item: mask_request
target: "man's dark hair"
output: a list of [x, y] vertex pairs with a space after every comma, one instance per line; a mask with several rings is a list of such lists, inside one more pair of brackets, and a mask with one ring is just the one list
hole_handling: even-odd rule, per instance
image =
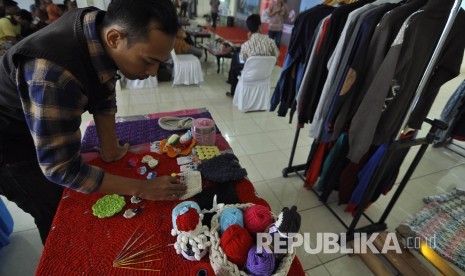
[[248, 29], [251, 33], [255, 33], [259, 31], [258, 30], [261, 24], [261, 20], [259, 15], [257, 14], [251, 14], [246, 20], [246, 24]]
[[15, 1], [11, 0], [3, 0], [4, 7], [15, 6], [16, 6], [19, 4]]
[[32, 22], [33, 20], [32, 14], [28, 11], [24, 9], [19, 10], [16, 14], [16, 16], [19, 16], [20, 18], [29, 22]]
[[176, 36], [179, 26], [176, 10], [171, 0], [112, 0], [108, 7], [106, 14], [103, 21], [103, 27], [108, 27], [114, 24], [116, 24], [123, 28], [123, 31], [128, 38], [128, 48], [134, 41], [146, 41], [148, 37], [150, 23], [154, 22], [157, 26], [157, 29], [168, 35]]

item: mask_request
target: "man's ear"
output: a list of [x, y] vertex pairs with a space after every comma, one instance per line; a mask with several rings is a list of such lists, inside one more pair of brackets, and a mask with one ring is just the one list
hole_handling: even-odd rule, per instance
[[120, 43], [122, 43], [125, 38], [125, 34], [119, 30], [115, 29], [116, 28], [112, 28], [108, 30], [107, 30], [105, 34], [105, 38], [106, 42], [110, 48], [117, 48]]

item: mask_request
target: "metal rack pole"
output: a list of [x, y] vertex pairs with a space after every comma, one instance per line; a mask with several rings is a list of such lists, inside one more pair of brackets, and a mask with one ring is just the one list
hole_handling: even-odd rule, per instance
[[445, 26], [443, 31], [439, 39], [436, 47], [429, 62], [416, 91], [414, 98], [409, 108], [399, 131], [395, 140], [399, 140], [401, 136], [403, 130], [407, 127], [410, 117], [416, 106], [423, 92], [434, 69], [434, 67], [439, 57], [450, 30], [454, 22], [460, 8], [462, 0], [455, 0], [454, 4], [452, 8]]

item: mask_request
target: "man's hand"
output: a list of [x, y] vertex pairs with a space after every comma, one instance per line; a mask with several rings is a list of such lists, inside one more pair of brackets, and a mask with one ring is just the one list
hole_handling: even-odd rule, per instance
[[108, 163], [117, 161], [124, 157], [128, 151], [129, 147], [129, 144], [127, 143], [122, 146], [119, 143], [119, 139], [116, 143], [116, 146], [115, 146], [111, 148], [110, 147], [102, 148], [96, 147], [95, 149], [99, 152], [100, 156], [103, 161]]
[[160, 176], [146, 182], [148, 183], [142, 187], [138, 195], [139, 197], [150, 200], [178, 200], [181, 195], [185, 194], [187, 187], [179, 182], [177, 178], [169, 176]]

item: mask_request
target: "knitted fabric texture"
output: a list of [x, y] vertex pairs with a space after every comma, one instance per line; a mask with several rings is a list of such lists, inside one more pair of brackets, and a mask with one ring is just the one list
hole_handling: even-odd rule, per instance
[[451, 192], [437, 196], [431, 196], [424, 198], [424, 202], [428, 204], [413, 216], [401, 224], [410, 228], [413, 233], [423, 241], [429, 241], [431, 237], [435, 237], [435, 246], [431, 246], [438, 254], [463, 269], [465, 269], [465, 190], [456, 189]]
[[300, 229], [301, 221], [301, 217], [299, 213], [297, 212], [297, 208], [296, 206], [292, 206], [290, 210], [288, 207], [284, 207], [278, 217], [278, 221], [276, 222], [276, 226], [281, 233], [297, 233]]
[[[115, 130], [116, 130], [116, 135], [120, 140], [120, 144], [128, 143], [131, 145], [136, 145], [149, 142], [162, 140], [164, 138], [168, 137], [174, 133], [181, 135], [185, 133], [186, 130], [172, 131], [161, 129], [158, 124], [158, 119], [146, 119], [144, 120], [129, 121], [117, 122]], [[87, 128], [81, 143], [81, 152], [89, 152], [94, 151], [95, 146], [100, 146], [95, 125], [89, 125]], [[211, 118], [210, 112], [203, 112], [201, 113], [189, 115], [194, 118]], [[219, 130], [217, 129], [216, 133], [219, 134]]]
[[205, 161], [200, 164], [199, 169], [203, 178], [218, 183], [222, 183], [238, 181], [247, 175], [247, 171], [240, 166], [238, 158], [233, 154], [229, 153], [225, 153], [218, 156]]
[[200, 173], [197, 171], [191, 171], [189, 172], [183, 173], [184, 179], [185, 179], [183, 184], [187, 185], [187, 189], [185, 194], [180, 197], [181, 200], [183, 200], [191, 198], [196, 195], [202, 192], [202, 181]]
[[188, 208], [190, 209], [185, 213], [178, 216], [177, 215], [176, 222], [177, 227], [180, 231], [184, 231], [186, 232], [195, 230], [196, 227], [199, 221], [199, 214], [196, 209], [192, 208]]
[[174, 117], [168, 116], [170, 117], [161, 117], [158, 121], [159, 126], [163, 129], [168, 130], [177, 130], [190, 129], [192, 126], [194, 119], [195, 118], [189, 117]]
[[235, 264], [240, 268], [243, 268], [246, 262], [248, 256], [248, 252], [253, 245], [253, 239], [249, 234], [247, 230], [239, 225], [235, 224], [230, 226], [222, 235], [220, 241], [220, 245], [226, 255], [231, 262]]
[[178, 230], [177, 224], [177, 220], [178, 216], [183, 214], [193, 208], [199, 213], [201, 213], [201, 210], [197, 203], [193, 201], [184, 201], [175, 206], [171, 212], [172, 219], [172, 223], [173, 229]]
[[246, 209], [244, 212], [244, 223], [245, 227], [251, 234], [255, 234], [261, 232], [265, 232], [268, 226], [270, 226], [273, 222], [273, 217], [269, 209], [263, 206], [259, 205], [255, 205]]
[[196, 265], [195, 265], [192, 270], [190, 274], [190, 276], [214, 276], [215, 274], [213, 269], [209, 263], [200, 263]]

